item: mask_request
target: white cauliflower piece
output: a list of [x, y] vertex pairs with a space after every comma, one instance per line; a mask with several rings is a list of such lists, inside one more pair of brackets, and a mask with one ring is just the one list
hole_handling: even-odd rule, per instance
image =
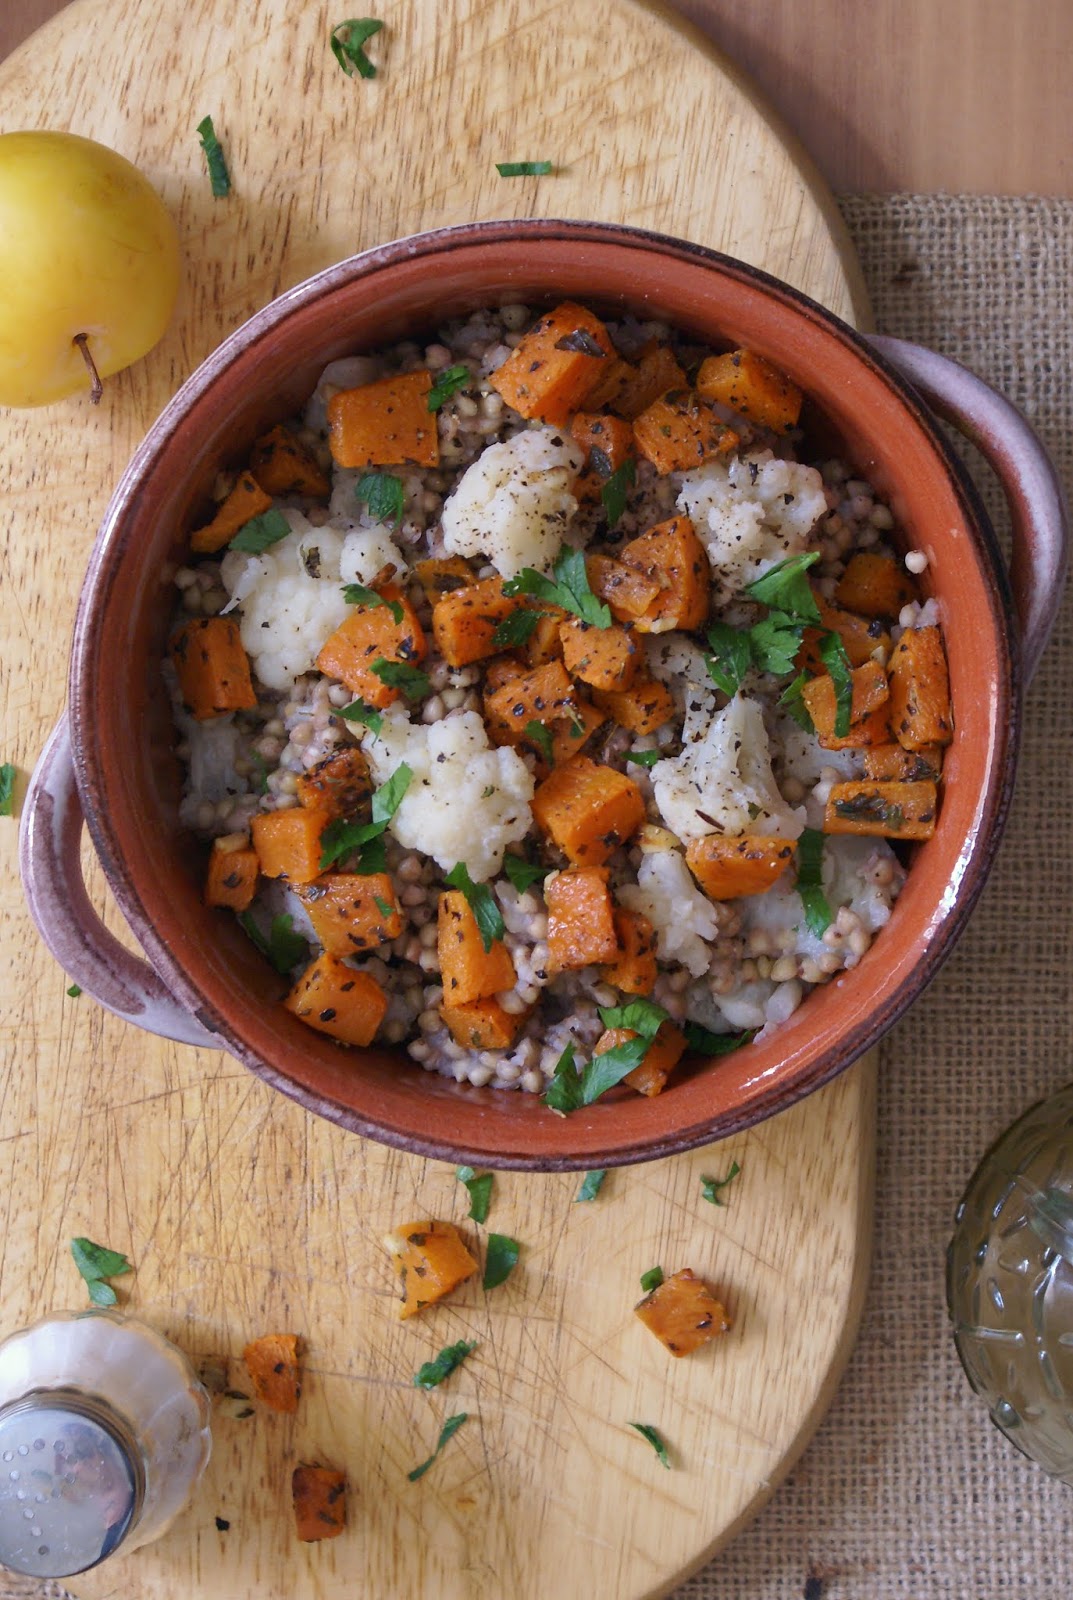
[[266, 686], [280, 691], [291, 687], [297, 677], [312, 669], [322, 645], [349, 613], [340, 582], [341, 536], [329, 527], [313, 528], [299, 510], [282, 508], [292, 532], [256, 557], [230, 550], [221, 564], [221, 581], [235, 604], [241, 604], [240, 636], [257, 677]]
[[407, 560], [383, 523], [377, 523], [367, 527], [359, 527], [347, 533], [344, 539], [338, 572], [343, 583], [358, 583], [368, 585], [388, 563], [394, 564], [399, 575], [406, 575]]
[[505, 441], [489, 445], [464, 474], [441, 510], [445, 551], [466, 556], [484, 555], [505, 578], [514, 577], [526, 566], [545, 572], [554, 560], [578, 503], [571, 490], [584, 461], [583, 453], [565, 430], [542, 426], [526, 430]]
[[770, 449], [732, 457], [726, 462], [713, 461], [684, 474], [676, 506], [690, 517], [707, 551], [711, 567], [712, 594], [715, 605], [723, 605], [779, 561], [805, 550], [810, 532], [827, 507], [821, 474], [813, 468], [774, 457]]
[[482, 717], [473, 711], [455, 713], [432, 725], [412, 724], [406, 712], [395, 708], [385, 713], [379, 734], [365, 733], [362, 746], [377, 784], [384, 784], [403, 762], [413, 773], [410, 785], [388, 828], [402, 846], [431, 855], [445, 872], [464, 861], [474, 882], [485, 881], [500, 871], [506, 846], [524, 838], [532, 824], [531, 801], [535, 781], [515, 749], [490, 747]]
[[657, 952], [661, 960], [681, 963], [696, 977], [707, 971], [711, 963], [711, 952], [706, 943], [718, 937], [719, 925], [713, 905], [697, 887], [681, 854], [673, 850], [645, 853], [638, 869], [637, 885], [627, 884], [617, 891], [619, 900], [629, 909], [648, 917], [657, 933]]
[[790, 808], [779, 793], [773, 776], [768, 738], [759, 704], [738, 694], [710, 722], [704, 735], [691, 744], [687, 743], [679, 755], [656, 763], [651, 770], [654, 798], [665, 823], [678, 837], [687, 842], [713, 832], [775, 834], [796, 839], [805, 826], [803, 809]]
[[703, 736], [711, 720], [716, 702], [716, 687], [707, 670], [703, 652], [686, 634], [675, 631], [662, 635], [648, 635], [644, 642], [650, 674], [669, 688], [679, 714], [684, 716], [682, 741], [688, 744]]

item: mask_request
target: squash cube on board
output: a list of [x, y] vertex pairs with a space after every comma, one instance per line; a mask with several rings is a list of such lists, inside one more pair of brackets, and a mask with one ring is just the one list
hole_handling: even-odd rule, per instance
[[705, 1283], [687, 1268], [666, 1279], [635, 1307], [635, 1314], [676, 1358], [681, 1358], [730, 1329], [731, 1321], [724, 1307], [712, 1294]]
[[478, 1263], [467, 1248], [458, 1231], [451, 1222], [429, 1219], [402, 1225], [385, 1236], [384, 1243], [402, 1280], [403, 1302], [399, 1317], [406, 1319], [440, 1300], [478, 1270]]
[[292, 1473], [292, 1496], [297, 1538], [303, 1542], [314, 1542], [337, 1537], [346, 1527], [346, 1473], [317, 1464], [299, 1464]]
[[294, 1334], [269, 1334], [252, 1341], [244, 1348], [243, 1356], [257, 1400], [276, 1412], [293, 1413], [297, 1411], [301, 1390], [298, 1339]]

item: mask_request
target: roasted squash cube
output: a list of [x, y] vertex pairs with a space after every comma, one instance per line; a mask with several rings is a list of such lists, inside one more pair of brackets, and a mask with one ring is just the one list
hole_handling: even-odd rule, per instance
[[457, 1229], [449, 1221], [425, 1220], [408, 1223], [393, 1230], [383, 1239], [402, 1282], [403, 1305], [399, 1317], [406, 1319], [440, 1300], [478, 1270], [478, 1263], [466, 1247]]
[[950, 699], [948, 669], [941, 636], [937, 626], [906, 629], [895, 646], [890, 661], [890, 715], [891, 727], [898, 742], [911, 751], [950, 744], [953, 736], [953, 721]]
[[811, 718], [821, 745], [828, 749], [857, 748], [866, 745], [890, 742], [890, 724], [889, 689], [886, 671], [877, 661], [867, 660], [864, 664], [851, 670], [851, 701], [848, 731], [843, 736], [836, 735], [837, 699], [833, 679], [826, 673], [807, 682], [802, 689], [802, 698]]
[[[662, 1091], [670, 1074], [687, 1049], [685, 1035], [671, 1021], [665, 1021], [651, 1041], [640, 1064], [627, 1074], [623, 1081], [638, 1092], [653, 1098]], [[594, 1056], [603, 1054], [639, 1036], [633, 1030], [626, 1028], [606, 1029], [594, 1047]]]
[[499, 939], [492, 940], [490, 949], [486, 950], [475, 916], [464, 894], [456, 889], [440, 894], [438, 916], [438, 950], [445, 1005], [453, 1007], [513, 989], [517, 981], [513, 961], [505, 944]]
[[297, 778], [297, 793], [301, 806], [322, 812], [327, 820], [356, 820], [365, 812], [372, 793], [372, 783], [366, 758], [358, 747], [345, 747], [321, 761]]
[[637, 452], [653, 464], [660, 475], [692, 469], [717, 456], [729, 453], [738, 445], [739, 438], [692, 389], [669, 389], [636, 417], [632, 424]]
[[533, 815], [540, 829], [577, 865], [602, 865], [644, 822], [645, 810], [642, 793], [632, 778], [578, 755], [557, 768], [538, 786], [532, 801]]
[[292, 1496], [297, 1538], [303, 1542], [314, 1542], [336, 1537], [344, 1530], [346, 1523], [346, 1473], [317, 1464], [300, 1464], [292, 1472]]
[[831, 834], [849, 834], [908, 839], [928, 839], [935, 831], [937, 811], [937, 787], [931, 781], [897, 782], [853, 781], [834, 784], [831, 788], [825, 811], [824, 832]]
[[171, 641], [170, 655], [177, 674], [182, 702], [196, 720], [204, 720], [237, 710], [256, 708], [257, 700], [252, 683], [249, 660], [243, 647], [238, 626], [231, 617], [196, 618], [184, 625]]
[[282, 877], [294, 884], [309, 884], [321, 874], [321, 834], [327, 822], [326, 814], [315, 808], [299, 806], [255, 815], [251, 822], [252, 843], [263, 875], [271, 878]]
[[190, 543], [192, 552], [196, 554], [214, 554], [227, 545], [247, 522], [268, 510], [272, 505], [272, 494], [261, 485], [250, 472], [242, 472], [238, 477], [232, 489], [218, 507], [211, 522], [193, 532]]
[[898, 561], [873, 552], [858, 552], [851, 557], [835, 590], [835, 600], [840, 607], [872, 619], [896, 619], [902, 607], [918, 598], [915, 584]]
[[635, 1314], [676, 1358], [682, 1357], [729, 1330], [732, 1323], [725, 1309], [702, 1281], [688, 1267], [666, 1279], [636, 1306]]
[[258, 439], [251, 454], [250, 470], [259, 485], [270, 495], [279, 496], [294, 495], [319, 498], [328, 497], [331, 485], [313, 452], [281, 423]]
[[210, 906], [225, 907], [241, 912], [248, 908], [256, 893], [260, 871], [258, 857], [245, 834], [233, 834], [218, 838], [214, 841], [208, 864], [204, 895], [205, 903]]
[[770, 889], [795, 858], [795, 844], [793, 840], [775, 836], [746, 835], [732, 836], [712, 834], [692, 841], [685, 850], [687, 864], [703, 890], [712, 900], [719, 901], [760, 894]]
[[326, 874], [312, 882], [295, 888], [322, 946], [329, 954], [339, 957], [359, 955], [400, 936], [404, 926], [391, 877], [386, 873], [363, 874], [337, 872]]
[[595, 688], [610, 691], [624, 690], [630, 687], [644, 658], [640, 641], [629, 629], [616, 623], [604, 630], [579, 618], [572, 618], [560, 624], [564, 666], [571, 676]]
[[[378, 662], [398, 663], [415, 667], [427, 656], [427, 642], [419, 620], [402, 591], [392, 584], [380, 590], [382, 599], [389, 604], [358, 605], [321, 647], [316, 663], [319, 671], [340, 681], [369, 705], [382, 709], [394, 702], [403, 691], [386, 683], [373, 669]], [[401, 607], [401, 620], [396, 622], [391, 606]]]
[[582, 968], [591, 964], [603, 964], [617, 959], [620, 951], [614, 920], [614, 908], [608, 885], [608, 868], [590, 867], [560, 872], [545, 882], [544, 891], [548, 914], [548, 944], [550, 965], [553, 971]]
[[601, 378], [603, 366], [616, 355], [604, 324], [590, 310], [572, 302], [564, 302], [536, 322], [507, 359], [491, 376], [490, 384], [514, 410], [527, 419], [537, 418], [555, 427], [564, 426], [570, 414], [580, 408], [588, 393]]
[[621, 548], [621, 561], [634, 567], [659, 584], [659, 594], [633, 624], [641, 632], [661, 632], [673, 629], [696, 629], [706, 620], [710, 602], [710, 569], [706, 553], [688, 516], [677, 516], [654, 527]]
[[347, 1044], [364, 1047], [371, 1043], [387, 1009], [388, 998], [375, 979], [324, 952], [303, 973], [282, 1004], [296, 1016], [313, 1028]]
[[594, 691], [594, 700], [616, 723], [638, 736], [653, 734], [674, 716], [675, 710], [673, 698], [669, 689], [658, 680], [637, 678], [627, 691]]
[[586, 570], [591, 590], [599, 598], [604, 601], [617, 621], [630, 622], [645, 614], [657, 599], [663, 586], [661, 577], [652, 575], [621, 560], [604, 556], [594, 555], [586, 558]]
[[503, 593], [503, 579], [494, 577], [467, 584], [443, 595], [434, 604], [432, 615], [432, 631], [437, 647], [449, 666], [459, 668], [493, 655], [504, 647], [494, 641], [498, 626], [516, 612], [528, 608], [523, 597], [510, 598]]
[[797, 424], [802, 404], [802, 392], [787, 376], [761, 355], [739, 348], [725, 354], [706, 358], [700, 368], [696, 382], [697, 394], [707, 401], [720, 403], [766, 428], [783, 433]]
[[268, 1334], [246, 1344], [243, 1355], [256, 1398], [270, 1409], [280, 1412], [293, 1413], [297, 1411], [301, 1390], [298, 1339], [294, 1334]]
[[599, 500], [603, 487], [614, 473], [635, 456], [632, 426], [625, 419], [601, 413], [577, 412], [571, 421], [570, 429], [573, 439], [586, 452], [586, 466], [575, 482], [573, 493], [580, 502]]
[[449, 1005], [445, 1003], [440, 1005], [440, 1014], [456, 1043], [470, 1050], [502, 1050], [511, 1047], [529, 1012], [508, 1013], [493, 995], [467, 1002]]
[[819, 650], [819, 644], [824, 632], [836, 632], [841, 639], [851, 667], [861, 666], [875, 655], [877, 650], [883, 650], [885, 660], [891, 648], [890, 635], [881, 619], [864, 617], [831, 604], [813, 588], [813, 592], [821, 617], [822, 628], [806, 628], [795, 664], [797, 671], [805, 670], [814, 675], [821, 675], [828, 670]]
[[476, 576], [468, 563], [461, 555], [441, 558], [429, 558], [415, 562], [410, 570], [423, 589], [427, 599], [433, 604], [444, 595], [452, 593], [473, 583]]
[[604, 980], [624, 993], [645, 996], [651, 995], [657, 978], [656, 933], [651, 921], [641, 913], [617, 906], [613, 910], [613, 929], [619, 945], [619, 953], [611, 964], [605, 967]]
[[327, 404], [329, 445], [334, 459], [341, 467], [356, 468], [404, 465], [435, 467], [440, 462], [436, 413], [429, 411], [428, 400], [432, 385], [431, 373], [423, 370], [382, 379], [334, 394]]
[[908, 750], [896, 742], [864, 748], [861, 752], [865, 776], [873, 780], [911, 782], [925, 780], [938, 780], [942, 773], [943, 749], [940, 745], [923, 746], [918, 750]]

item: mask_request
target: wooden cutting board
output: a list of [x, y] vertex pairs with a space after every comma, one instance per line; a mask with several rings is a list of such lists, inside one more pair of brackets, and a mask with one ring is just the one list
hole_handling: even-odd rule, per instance
[[[401, 1325], [380, 1233], [423, 1214], [464, 1219], [468, 1199], [449, 1168], [365, 1143], [307, 1115], [221, 1054], [171, 1045], [121, 1024], [68, 986], [29, 925], [16, 884], [15, 825], [1, 822], [4, 1077], [0, 1083], [0, 1327], [10, 1331], [45, 1311], [85, 1303], [66, 1245], [78, 1233], [126, 1251], [138, 1267], [122, 1297], [198, 1359], [224, 1355], [241, 1390], [241, 1346], [260, 1331], [294, 1329], [307, 1341], [307, 1380], [298, 1416], [216, 1417], [214, 1458], [192, 1508], [161, 1543], [69, 1583], [78, 1596], [140, 1595], [145, 1600], [391, 1600], [664, 1595], [756, 1511], [807, 1440], [830, 1398], [854, 1336], [867, 1266], [874, 1129], [872, 1068], [861, 1065], [793, 1111], [707, 1152], [610, 1174], [596, 1203], [575, 1204], [576, 1176], [497, 1175], [489, 1226], [522, 1242], [521, 1264], [506, 1285], [486, 1295], [474, 1282], [424, 1319]], [[1, 756], [29, 769], [62, 705], [69, 636], [83, 566], [112, 485], [150, 422], [192, 367], [257, 307], [325, 264], [396, 235], [476, 217], [536, 214], [627, 220], [720, 247], [786, 278], [853, 321], [866, 311], [830, 198], [726, 64], [668, 14], [626, 0], [378, 0], [377, 79], [345, 78], [327, 47], [341, 10], [283, 0], [78, 0], [0, 66], [0, 127], [66, 127], [115, 146], [147, 171], [179, 219], [186, 275], [172, 331], [148, 359], [110, 382], [96, 412], [84, 399], [0, 418], [0, 483], [7, 522], [0, 640]], [[725, 1295], [734, 1332], [694, 1357], [674, 1362], [631, 1315], [642, 1271], [692, 1266]], [[299, 1546], [289, 1519], [289, 1472], [303, 1458], [346, 1467], [351, 1486], [348, 1532], [331, 1544]], [[460, 1337], [480, 1342], [465, 1368], [429, 1395], [411, 1386], [417, 1365]], [[235, 178], [230, 199], [212, 199], [194, 128], [211, 113]], [[445, 1416], [462, 1410], [470, 1419], [418, 1484], [406, 1472], [430, 1454]], [[725, 1177], [733, 1160], [742, 1166], [722, 1210], [702, 1201], [700, 1176]], [[548, 158], [552, 178], [502, 180], [494, 162]], [[671, 1446], [670, 1473], [629, 1422], [657, 1425]], [[116, 925], [101, 874], [90, 866], [93, 902]]]

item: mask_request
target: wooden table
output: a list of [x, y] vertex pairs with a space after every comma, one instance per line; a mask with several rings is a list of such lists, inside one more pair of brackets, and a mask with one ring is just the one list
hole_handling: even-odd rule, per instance
[[[678, 0], [670, 6], [699, 24], [754, 83], [810, 153], [834, 192], [906, 190], [1073, 196], [1073, 74], [1073, 7], [1065, 0], [1022, 0], [1013, 8], [1005, 0], [801, 0]], [[0, 9], [0, 57], [61, 8], [65, 0], [5, 0]]]

